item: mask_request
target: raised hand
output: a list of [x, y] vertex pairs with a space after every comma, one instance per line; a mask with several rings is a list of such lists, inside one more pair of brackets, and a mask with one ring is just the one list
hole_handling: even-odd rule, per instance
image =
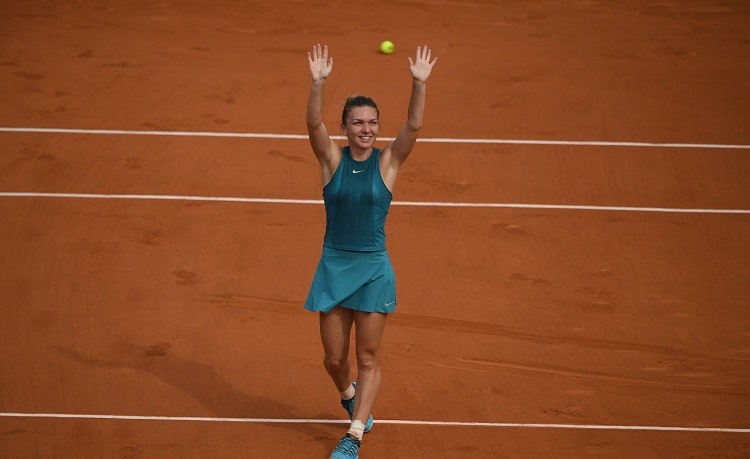
[[312, 47], [312, 51], [308, 51], [308, 58], [310, 73], [313, 80], [314, 81], [322, 80], [328, 77], [332, 70], [333, 64], [333, 58], [328, 56], [328, 49], [327, 45], [322, 47], [318, 44]]
[[410, 56], [408, 59], [411, 73], [414, 78], [424, 83], [428, 78], [431, 72], [433, 66], [437, 60], [436, 56], [433, 60], [431, 57], [431, 49], [426, 46], [417, 48], [415, 61]]

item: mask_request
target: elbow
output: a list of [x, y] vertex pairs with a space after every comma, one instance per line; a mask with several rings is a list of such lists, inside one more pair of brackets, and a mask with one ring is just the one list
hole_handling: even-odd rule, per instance
[[415, 132], [415, 133], [422, 129], [423, 123], [423, 117], [422, 110], [410, 110], [409, 115], [408, 113], [406, 124], [407, 128]]
[[308, 131], [312, 131], [317, 129], [321, 126], [322, 122], [323, 121], [319, 118], [308, 117], [306, 120], [306, 124], [307, 128]]

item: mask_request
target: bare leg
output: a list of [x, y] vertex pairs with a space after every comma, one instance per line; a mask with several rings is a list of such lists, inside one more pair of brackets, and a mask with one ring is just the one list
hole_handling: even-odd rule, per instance
[[379, 358], [380, 345], [386, 322], [387, 314], [353, 311], [353, 315], [356, 328], [356, 347], [358, 374], [354, 413], [352, 420], [359, 420], [364, 424], [371, 413], [380, 387], [381, 377]]
[[330, 313], [320, 313], [320, 333], [325, 355], [324, 360], [324, 366], [327, 372], [340, 392], [345, 391], [351, 383], [350, 368], [348, 357], [351, 330], [354, 318], [352, 310], [336, 306]]

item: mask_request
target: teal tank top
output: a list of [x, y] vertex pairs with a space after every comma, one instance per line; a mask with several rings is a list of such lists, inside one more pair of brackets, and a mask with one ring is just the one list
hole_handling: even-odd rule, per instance
[[324, 238], [324, 247], [354, 251], [385, 251], [385, 223], [393, 195], [383, 182], [379, 167], [380, 149], [374, 148], [369, 158], [363, 161], [357, 161], [352, 158], [349, 147], [344, 147], [341, 160], [330, 182], [323, 188], [323, 192], [326, 214], [326, 230]]

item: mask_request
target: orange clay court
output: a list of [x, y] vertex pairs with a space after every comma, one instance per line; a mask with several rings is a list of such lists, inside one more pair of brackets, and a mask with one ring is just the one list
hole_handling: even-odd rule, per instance
[[[349, 423], [323, 366], [316, 316], [302, 307], [321, 248], [324, 225], [319, 168], [306, 139], [304, 113], [309, 84], [306, 51], [316, 42], [329, 44], [335, 67], [327, 86], [325, 121], [335, 134], [344, 98], [359, 92], [379, 102], [384, 138], [392, 137], [405, 118], [410, 80], [407, 57], [424, 43], [440, 58], [428, 83], [427, 107], [421, 139], [400, 174], [388, 223], [388, 248], [397, 274], [399, 302], [383, 340], [383, 383], [375, 409], [376, 427], [365, 437], [360, 458], [750, 458], [750, 7], [745, 0], [585, 1], [400, 1], [378, 3], [275, 1], [7, 1], [0, 19], [0, 458], [326, 458]], [[392, 56], [377, 52], [385, 38], [396, 43]]]

